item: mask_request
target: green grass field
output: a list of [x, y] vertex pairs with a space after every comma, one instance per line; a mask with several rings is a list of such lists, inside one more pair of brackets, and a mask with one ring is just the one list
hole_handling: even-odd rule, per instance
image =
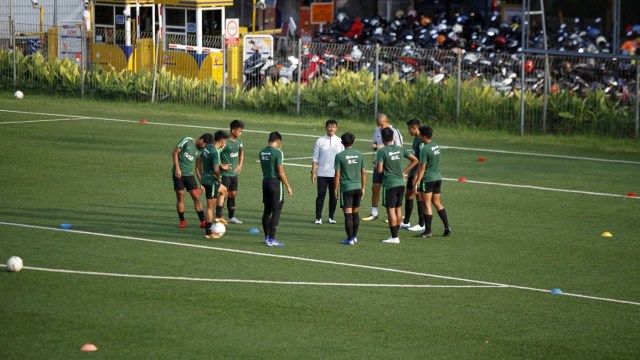
[[[0, 139], [2, 183], [0, 190], [0, 261], [18, 254], [27, 267], [19, 273], [0, 272], [0, 359], [53, 359], [96, 358], [112, 359], [327, 358], [545, 358], [639, 358], [640, 347], [640, 199], [624, 195], [640, 192], [640, 143], [627, 140], [515, 136], [436, 126], [435, 138], [443, 147], [443, 198], [454, 234], [443, 239], [440, 219], [434, 218], [434, 238], [414, 239], [409, 231], [401, 231], [399, 246], [380, 243], [390, 235], [384, 221], [362, 222], [356, 247], [338, 244], [345, 237], [342, 216], [338, 213], [338, 225], [313, 225], [315, 190], [308, 173], [315, 139], [323, 134], [324, 119], [209, 111], [183, 107], [127, 103], [110, 103], [32, 96], [16, 102], [8, 92], [0, 92]], [[224, 238], [205, 240], [189, 199], [187, 203], [187, 229], [179, 229], [170, 174], [172, 149], [181, 138], [227, 128], [231, 118], [244, 119], [246, 160], [237, 201], [237, 216], [246, 223], [228, 226]], [[266, 248], [260, 234], [249, 234], [249, 229], [260, 226], [262, 206], [257, 152], [266, 145], [267, 131], [282, 131], [285, 168], [295, 195], [286, 199], [277, 237], [286, 247]], [[357, 135], [357, 148], [367, 152], [374, 124], [340, 118], [338, 133], [350, 131]], [[92, 355], [79, 350], [84, 343], [94, 343], [100, 350]], [[402, 119], [391, 119], [403, 132], [407, 144], [411, 143]], [[370, 191], [360, 211], [369, 214]], [[72, 230], [60, 230], [61, 223], [73, 223]], [[565, 295], [551, 295], [551, 288], [561, 288]], [[607, 230], [613, 237], [600, 237]], [[470, 182], [455, 181], [465, 176]]]

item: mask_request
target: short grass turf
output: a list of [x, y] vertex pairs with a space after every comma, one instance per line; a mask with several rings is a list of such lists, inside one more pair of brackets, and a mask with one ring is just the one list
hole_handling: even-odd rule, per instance
[[[283, 131], [285, 159], [311, 156], [314, 139], [323, 134], [323, 119], [231, 112], [214, 112], [175, 106], [101, 102], [26, 96], [23, 101], [11, 100], [9, 92], [1, 94], [0, 131], [2, 186], [0, 190], [0, 260], [18, 254], [29, 268], [19, 273], [0, 272], [0, 359], [42, 358], [51, 359], [85, 358], [79, 347], [88, 342], [100, 348], [93, 358], [455, 358], [638, 358], [640, 343], [639, 199], [453, 181], [464, 176], [471, 180], [618, 195], [639, 191], [640, 149], [637, 142], [543, 137], [519, 137], [436, 126], [436, 142], [453, 148], [443, 150], [444, 201], [454, 230], [452, 238], [441, 238], [442, 225], [436, 215], [433, 238], [419, 241], [403, 230], [399, 246], [379, 243], [390, 235], [383, 220], [361, 223], [358, 245], [349, 247], [338, 244], [344, 237], [343, 220], [338, 209], [336, 225], [313, 226], [315, 190], [309, 179], [310, 159], [290, 160], [285, 167], [295, 195], [286, 199], [277, 238], [287, 245], [283, 248], [268, 248], [248, 229], [259, 226], [262, 207], [257, 152], [266, 145], [267, 131]], [[178, 229], [170, 175], [172, 147], [183, 137], [223, 128], [236, 116], [248, 124], [243, 138], [247, 157], [241, 178], [236, 213], [246, 223], [228, 226], [224, 237], [214, 241], [204, 239], [191, 204], [187, 202], [188, 229]], [[374, 124], [339, 118], [339, 133], [352, 130], [358, 138], [356, 148], [367, 152]], [[507, 287], [358, 287], [363, 284], [458, 286], [511, 285]], [[608, 162], [518, 154], [511, 152], [622, 160], [627, 162]], [[630, 302], [624, 303], [580, 297], [550, 295], [550, 288], [561, 288], [565, 293]], [[369, 214], [371, 192], [368, 188], [361, 212]], [[114, 277], [108, 273], [155, 276], [167, 278]], [[407, 145], [411, 140], [400, 120], [391, 119], [403, 132]], [[60, 231], [60, 223], [73, 223], [72, 231]], [[41, 269], [72, 270], [80, 273], [49, 272]], [[41, 121], [69, 119], [76, 115], [89, 118], [69, 121]], [[613, 238], [601, 238], [602, 231], [612, 231]], [[510, 153], [490, 153], [485, 149], [504, 150]]]

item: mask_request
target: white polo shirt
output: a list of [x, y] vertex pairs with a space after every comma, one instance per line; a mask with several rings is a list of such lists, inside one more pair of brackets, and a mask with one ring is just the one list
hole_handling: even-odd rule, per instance
[[336, 155], [344, 150], [344, 146], [342, 145], [340, 137], [336, 135], [329, 137], [327, 134], [317, 140], [314, 147], [313, 162], [318, 163], [317, 172], [317, 176], [322, 177], [332, 177], [335, 175], [334, 164]]

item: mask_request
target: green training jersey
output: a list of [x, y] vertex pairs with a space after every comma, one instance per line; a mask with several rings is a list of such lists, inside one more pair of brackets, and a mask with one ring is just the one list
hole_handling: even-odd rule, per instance
[[383, 163], [383, 186], [388, 189], [399, 186], [404, 186], [403, 167], [403, 162], [402, 157], [407, 158], [412, 154], [409, 150], [397, 145], [389, 145], [378, 150], [377, 155], [377, 163]]
[[[183, 176], [191, 176], [195, 175], [195, 162], [197, 158], [201, 155], [201, 151], [196, 147], [193, 137], [185, 137], [175, 146], [181, 149], [181, 151], [178, 155], [178, 164]], [[172, 173], [176, 174], [175, 173], [175, 163], [172, 169]]]
[[225, 146], [220, 152], [221, 164], [231, 164], [231, 168], [228, 170], [222, 170], [221, 175], [224, 176], [237, 176], [236, 169], [239, 163], [239, 156], [243, 149], [243, 145], [241, 139], [237, 138], [233, 141], [230, 137], [226, 142]]
[[350, 148], [349, 147], [335, 156], [334, 170], [340, 170], [340, 192], [344, 193], [344, 192], [357, 189], [361, 189], [362, 185], [361, 180], [361, 170], [365, 168], [364, 157], [360, 151]]
[[277, 165], [282, 165], [284, 156], [282, 151], [278, 149], [271, 146], [267, 146], [267, 147], [261, 150], [259, 154], [259, 159], [261, 166], [263, 175], [263, 179], [278, 179], [279, 177], [277, 167]]
[[[420, 138], [421, 137], [415, 136], [412, 145], [412, 154], [418, 158], [419, 158], [422, 145], [422, 142]], [[413, 175], [417, 173], [418, 167], [419, 166], [416, 166], [410, 170], [410, 175]]]
[[430, 182], [434, 181], [441, 180], [440, 163], [440, 148], [438, 144], [433, 141], [423, 144], [420, 154], [420, 164], [426, 164], [427, 166], [424, 173], [422, 181], [425, 182]]
[[205, 148], [201, 156], [202, 160], [202, 165], [201, 184], [206, 185], [213, 185], [219, 181], [214, 174], [214, 165], [221, 166], [220, 157], [218, 149], [216, 149], [214, 145], [208, 144]]

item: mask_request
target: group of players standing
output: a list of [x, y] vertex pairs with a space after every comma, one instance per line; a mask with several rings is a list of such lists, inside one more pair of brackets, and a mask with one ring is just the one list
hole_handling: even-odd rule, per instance
[[[391, 236], [381, 242], [396, 244], [400, 242], [398, 229], [402, 228], [420, 232], [417, 237], [427, 238], [433, 236], [431, 227], [433, 215], [431, 205], [435, 206], [445, 228], [443, 236], [450, 236], [451, 232], [446, 211], [440, 201], [442, 180], [440, 170], [440, 147], [432, 139], [434, 130], [428, 126], [421, 126], [418, 119], [407, 120], [408, 131], [414, 138], [411, 152], [403, 147], [403, 140], [400, 131], [391, 125], [385, 114], [379, 114], [376, 120], [376, 128], [373, 135], [372, 148], [374, 152], [371, 214], [361, 220], [369, 221], [378, 219], [378, 204], [381, 196], [387, 211], [388, 223]], [[327, 134], [316, 141], [312, 165], [312, 182], [317, 182], [316, 215], [315, 224], [322, 224], [321, 216], [324, 202], [328, 188], [332, 189], [329, 202], [329, 223], [335, 223], [334, 214], [338, 197], [345, 216], [345, 229], [348, 237], [341, 244], [352, 245], [357, 244], [357, 235], [360, 221], [359, 208], [366, 189], [366, 176], [364, 154], [352, 148], [355, 138], [353, 134], [348, 132], [337, 138], [337, 124], [336, 120], [328, 120], [325, 125]], [[413, 208], [413, 200], [417, 195], [419, 224], [411, 227], [409, 222]], [[403, 169], [403, 158], [409, 159], [410, 163]], [[402, 213], [403, 198], [405, 202], [405, 215], [403, 220]], [[339, 138], [342, 146], [335, 146]]]
[[[452, 235], [446, 212], [441, 203], [440, 147], [432, 140], [433, 131], [431, 127], [421, 126], [418, 119], [407, 120], [407, 127], [414, 140], [411, 152], [402, 147], [402, 134], [390, 124], [386, 115], [381, 114], [376, 118], [377, 127], [374, 133], [372, 148], [374, 152], [372, 198], [372, 213], [361, 220], [368, 221], [378, 219], [377, 205], [382, 192], [383, 204], [386, 208], [391, 236], [382, 243], [399, 244], [399, 228], [420, 231], [417, 237], [430, 237], [433, 214], [431, 207], [433, 203], [445, 228], [443, 236]], [[184, 190], [186, 189], [192, 198], [206, 238], [217, 238], [222, 235], [212, 232], [212, 223], [242, 223], [235, 215], [235, 201], [238, 185], [237, 177], [242, 168], [244, 157], [243, 145], [240, 138], [244, 129], [244, 122], [234, 119], [230, 125], [230, 132], [219, 130], [214, 134], [206, 133], [197, 139], [186, 137], [179, 142], [174, 150], [172, 175], [177, 201], [176, 207], [180, 221], [179, 228], [187, 227], [184, 215]], [[314, 149], [310, 181], [317, 184], [316, 213], [316, 224], [322, 224], [321, 214], [327, 192], [329, 193], [329, 224], [335, 224], [334, 215], [339, 198], [344, 214], [347, 238], [340, 243], [347, 245], [356, 245], [360, 221], [359, 210], [366, 186], [366, 172], [364, 154], [354, 149], [355, 135], [349, 132], [337, 137], [337, 121], [330, 119], [324, 124], [327, 134], [317, 140]], [[291, 197], [293, 192], [285, 173], [283, 163], [284, 157], [281, 149], [282, 135], [275, 130], [268, 135], [268, 145], [258, 153], [263, 176], [262, 189], [264, 206], [262, 224], [266, 246], [280, 247], [285, 245], [275, 239], [277, 229], [284, 200], [284, 187]], [[419, 224], [411, 228], [409, 222], [413, 207], [414, 195], [418, 200]], [[199, 199], [200, 182], [207, 201], [206, 212], [202, 208]], [[229, 221], [222, 216], [225, 200], [227, 204]], [[403, 199], [405, 199], [405, 218], [401, 218]], [[411, 162], [403, 170], [403, 158]]]

